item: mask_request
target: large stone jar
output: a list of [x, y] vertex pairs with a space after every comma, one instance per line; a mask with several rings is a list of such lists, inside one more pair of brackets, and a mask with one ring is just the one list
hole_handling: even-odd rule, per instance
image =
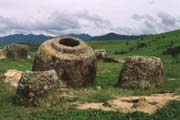
[[96, 56], [97, 60], [101, 61], [105, 61], [107, 58], [107, 51], [104, 49], [98, 49], [94, 51]]
[[6, 55], [7, 58], [18, 59], [19, 60], [23, 60], [27, 59], [28, 55], [28, 49], [29, 49], [27, 45], [17, 44], [13, 43], [8, 45], [7, 44], [6, 48], [4, 48]]
[[163, 81], [163, 64], [160, 58], [155, 57], [151, 57], [135, 56], [131, 56], [126, 59], [124, 64], [123, 65], [119, 76], [118, 85], [123, 87], [140, 88], [153, 88], [159, 86]]
[[57, 72], [59, 79], [61, 79], [67, 83], [68, 85], [75, 86], [86, 86], [91, 84], [95, 81], [96, 75], [96, 58], [93, 49], [84, 42], [81, 40], [76, 38], [65, 36], [61, 37], [58, 37], [47, 41], [42, 44], [38, 50], [38, 51], [35, 57], [32, 70], [35, 71], [41, 71], [53, 69]]
[[37, 71], [33, 72], [31, 71], [27, 71], [23, 73], [21, 78], [18, 84], [18, 87], [16, 93], [16, 103], [19, 104], [29, 106], [36, 106], [34, 107], [41, 106], [50, 106], [55, 103], [58, 102], [60, 94], [60, 88], [63, 88], [64, 86], [61, 80], [59, 80], [59, 79], [56, 72], [54, 70], [51, 70], [47, 71]]

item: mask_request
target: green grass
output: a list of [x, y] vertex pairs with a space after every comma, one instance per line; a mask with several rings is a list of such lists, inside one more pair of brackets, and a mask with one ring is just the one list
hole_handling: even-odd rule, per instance
[[31, 70], [32, 64], [32, 59], [28, 59], [23, 61], [24, 60], [20, 61], [11, 59], [4, 59], [0, 60], [0, 67], [1, 65], [0, 70], [0, 74], [4, 73], [5, 72], [7, 71], [5, 70], [11, 69], [15, 69], [24, 71], [27, 70]]
[[10, 88], [7, 84], [7, 87], [4, 83], [0, 84], [4, 86], [1, 86], [0, 101], [0, 102], [4, 104], [0, 104], [0, 119], [3, 120], [68, 120], [97, 120], [122, 120], [127, 119], [132, 120], [130, 119], [137, 120], [158, 120], [163, 118], [163, 120], [178, 120], [180, 116], [179, 117], [180, 107], [180, 101], [173, 101], [169, 103], [166, 107], [155, 112], [155, 114], [151, 115], [146, 114], [141, 112], [137, 112], [125, 114], [118, 112], [107, 112], [99, 110], [77, 110], [72, 107], [73, 106], [68, 106], [68, 102], [73, 101], [75, 101], [74, 100], [66, 98], [67, 97], [61, 98], [58, 104], [49, 108], [34, 108], [21, 106], [17, 106], [17, 105], [13, 103], [13, 97], [15, 93], [14, 89]]
[[[34, 108], [21, 106], [17, 106], [13, 101], [15, 92], [13, 88], [9, 87], [10, 86], [6, 84], [1, 81], [0, 88], [0, 103], [1, 101], [0, 108], [0, 119], [3, 120], [68, 120], [118, 120], [125, 120], [123, 119], [132, 120], [161, 120], [159, 119], [168, 120], [179, 120], [180, 116], [179, 117], [180, 109], [180, 101], [174, 101], [170, 102], [167, 106], [161, 109], [157, 110], [154, 114], [150, 115], [141, 112], [137, 112], [125, 114], [120, 112], [116, 112], [110, 111], [112, 112], [107, 112], [99, 110], [90, 110], [92, 109], [86, 110], [77, 110], [73, 108], [74, 107], [68, 105], [68, 102], [75, 101], [77, 100], [75, 99], [69, 99], [65, 97], [61, 97], [59, 103], [49, 108], [42, 108], [44, 107], [38, 108]], [[103, 99], [97, 99], [101, 102], [105, 98], [101, 96]]]
[[[161, 120], [159, 119], [168, 120], [178, 120], [180, 116], [178, 113], [180, 113], [180, 101], [173, 101], [166, 107], [155, 112], [157, 113], [150, 116], [144, 113], [138, 112], [126, 114], [119, 112], [107, 112], [99, 110], [76, 110], [69, 102], [81, 101], [82, 102], [102, 102], [106, 104], [108, 100], [112, 99], [117, 96], [142, 95], [149, 95], [155, 93], [173, 93], [180, 94], [180, 54], [176, 57], [171, 56], [162, 54], [167, 48], [180, 45], [180, 30], [175, 31], [157, 35], [145, 36], [143, 40], [115, 41], [92, 41], [87, 43], [95, 49], [105, 49], [109, 52], [109, 56], [118, 59], [122, 60], [128, 56], [133, 55], [152, 56], [156, 56], [161, 58], [164, 64], [164, 74], [165, 80], [163, 84], [157, 88], [153, 89], [149, 89], [141, 90], [129, 88], [120, 88], [115, 86], [118, 80], [119, 73], [121, 69], [122, 63], [108, 63], [98, 62], [97, 67], [97, 73], [96, 80], [95, 84], [89, 87], [74, 88], [73, 91], [76, 96], [72, 98], [66, 97], [61, 97], [56, 105], [48, 108], [33, 108], [29, 107], [19, 106], [14, 103], [14, 97], [16, 93], [16, 89], [11, 87], [0, 79], [0, 120], [59, 120], [111, 120], [125, 120], [123, 119], [132, 120]], [[15, 69], [24, 71], [27, 70], [31, 70], [34, 56], [36, 52], [39, 45], [29, 45], [31, 48], [30, 54], [33, 58], [23, 61], [17, 61], [10, 59], [4, 59], [0, 60], [0, 75], [2, 75], [6, 70], [11, 69]], [[124, 54], [114, 54], [115, 51], [128, 51], [130, 47], [138, 48], [131, 51]], [[139, 43], [144, 43], [148, 46], [140, 48], [137, 47], [141, 44]], [[95, 86], [100, 86], [103, 90], [97, 90]], [[170, 80], [171, 78], [175, 78], [175, 80]], [[1, 48], [4, 46], [0, 46]]]

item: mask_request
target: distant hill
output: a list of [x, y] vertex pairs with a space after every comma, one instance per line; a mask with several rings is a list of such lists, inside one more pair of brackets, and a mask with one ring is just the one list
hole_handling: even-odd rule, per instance
[[[17, 43], [21, 43], [28, 44], [26, 43], [33, 44], [38, 44], [43, 42], [49, 39], [55, 38], [51, 36], [41, 35], [27, 34], [29, 35], [19, 34], [15, 34], [13, 35], [6, 36], [4, 37], [0, 37], [0, 44], [4, 44]], [[132, 40], [137, 39], [143, 36], [139, 35], [139, 36], [120, 35], [115, 33], [109, 33], [101, 36], [94, 36], [94, 37], [90, 35], [86, 34], [68, 34], [65, 36], [69, 36], [79, 38], [85, 41], [90, 40]]]
[[53, 38], [52, 36], [38, 35], [28, 34], [30, 35], [16, 34], [15, 35], [11, 35], [3, 37], [0, 37], [0, 44], [4, 44], [17, 43], [30, 43], [34, 44], [41, 43], [46, 40]]
[[91, 39], [94, 40], [132, 40], [137, 39], [143, 36], [141, 35], [136, 35], [138, 36], [132, 35], [121, 35], [114, 33], [110, 33], [100, 36], [96, 36]]
[[68, 34], [67, 36], [75, 37], [83, 40], [88, 40], [92, 39], [92, 36], [88, 34]]
[[[41, 43], [49, 39], [50, 39], [54, 38], [51, 36], [41, 35], [27, 34], [29, 35], [19, 34], [15, 34], [13, 35], [6, 36], [4, 37], [0, 37], [0, 44], [2, 44], [3, 46], [3, 44], [18, 43], [25, 43], [28, 44], [26, 43], [35, 44]], [[69, 34], [65, 36], [70, 36], [79, 38], [83, 40], [90, 40], [92, 37], [90, 35], [86, 34]]]

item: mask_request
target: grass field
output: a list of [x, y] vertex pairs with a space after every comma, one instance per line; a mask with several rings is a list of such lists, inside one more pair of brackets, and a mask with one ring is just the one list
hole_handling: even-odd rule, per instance
[[[120, 112], [107, 112], [99, 110], [77, 110], [67, 103], [71, 101], [94, 102], [105, 102], [117, 96], [142, 95], [149, 95], [153, 93], [173, 93], [180, 94], [180, 55], [175, 56], [167, 55], [163, 55], [163, 52], [168, 48], [172, 48], [180, 45], [180, 30], [171, 32], [157, 35], [147, 36], [138, 40], [120, 41], [110, 41], [112, 40], [104, 41], [92, 41], [87, 43], [95, 49], [103, 48], [107, 50], [110, 56], [120, 60], [122, 60], [128, 56], [134, 55], [151, 56], [156, 56], [161, 58], [164, 64], [164, 71], [165, 81], [159, 88], [153, 89], [148, 89], [142, 90], [127, 88], [129, 89], [114, 87], [117, 82], [122, 63], [108, 63], [98, 62], [96, 82], [94, 85], [87, 88], [74, 88], [75, 98], [67, 98], [61, 97], [56, 105], [49, 108], [34, 108], [23, 106], [17, 106], [14, 102], [15, 88], [10, 87], [9, 85], [0, 80], [0, 120], [126, 120], [124, 119], [131, 120], [180, 120], [180, 101], [173, 101], [169, 103], [166, 107], [156, 111], [153, 115], [149, 115], [141, 112], [137, 112], [125, 114]], [[6, 70], [10, 69], [27, 70], [31, 70], [34, 55], [37, 50], [38, 45], [30, 45], [32, 48], [30, 52], [32, 58], [24, 61], [15, 61], [10, 59], [6, 59], [0, 60], [0, 74], [2, 75]], [[101, 86], [102, 90], [98, 91], [96, 90], [96, 86]], [[174, 80], [169, 80], [173, 78]]]

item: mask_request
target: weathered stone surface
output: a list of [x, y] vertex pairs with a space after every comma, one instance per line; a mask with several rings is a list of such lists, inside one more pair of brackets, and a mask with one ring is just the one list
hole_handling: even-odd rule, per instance
[[16, 70], [7, 70], [4, 74], [4, 81], [8, 83], [14, 87], [17, 87], [18, 85], [18, 83], [23, 73], [22, 71]]
[[128, 57], [123, 65], [119, 76], [118, 85], [124, 87], [141, 88], [153, 88], [161, 84], [163, 80], [163, 64], [160, 58], [154, 57], [149, 57], [135, 56], [131, 56], [133, 57]]
[[64, 86], [61, 80], [59, 80], [59, 79], [56, 72], [54, 70], [50, 70], [48, 71], [40, 71], [32, 72], [28, 71], [24, 72], [19, 82], [18, 87], [16, 93], [16, 103], [19, 104], [30, 106], [49, 106], [57, 102], [59, 95], [59, 89]]
[[107, 57], [108, 54], [107, 53], [105, 49], [98, 49], [94, 51], [96, 56], [97, 60], [102, 61], [104, 61]]
[[6, 58], [6, 53], [4, 49], [0, 49], [0, 59], [2, 59]]
[[96, 90], [102, 90], [102, 87], [100, 86], [96, 86]]
[[96, 58], [93, 49], [86, 44], [86, 43], [79, 39], [71, 37], [65, 36], [63, 37], [58, 37], [54, 39], [44, 42], [40, 47], [35, 57], [32, 70], [35, 71], [41, 71], [53, 69], [56, 71], [60, 79], [64, 80], [68, 85], [75, 86], [86, 86], [91, 84], [95, 82], [94, 81], [96, 76]]
[[28, 53], [28, 46], [26, 45], [24, 45], [12, 43], [12, 44], [7, 45], [5, 49], [6, 53], [6, 57], [8, 58], [17, 59], [27, 59]]

